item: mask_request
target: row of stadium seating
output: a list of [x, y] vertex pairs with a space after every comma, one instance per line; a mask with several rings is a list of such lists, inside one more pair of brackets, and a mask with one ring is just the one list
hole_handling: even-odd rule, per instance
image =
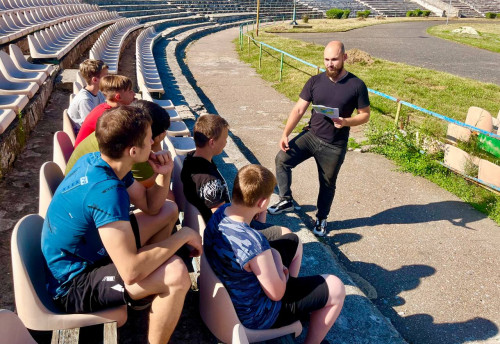
[[31, 9], [37, 7], [54, 6], [59, 5], [78, 4], [82, 2], [79, 0], [0, 0], [0, 10], [7, 12], [12, 11], [16, 11], [22, 9]]

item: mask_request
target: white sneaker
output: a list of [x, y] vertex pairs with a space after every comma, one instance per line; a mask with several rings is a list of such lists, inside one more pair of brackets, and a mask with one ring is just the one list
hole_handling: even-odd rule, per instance
[[321, 219], [316, 219], [316, 222], [313, 231], [314, 234], [320, 237], [322, 237], [326, 235], [327, 231], [327, 220], [325, 219], [319, 220]]

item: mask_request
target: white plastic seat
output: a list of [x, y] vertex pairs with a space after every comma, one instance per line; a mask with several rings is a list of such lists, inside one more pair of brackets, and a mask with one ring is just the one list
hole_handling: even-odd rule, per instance
[[47, 210], [58, 187], [64, 178], [64, 173], [56, 163], [52, 161], [47, 161], [41, 166], [39, 176], [39, 215], [45, 218]]
[[106, 323], [115, 322], [120, 326], [126, 322], [127, 316], [126, 306], [118, 307], [89, 314], [70, 314], [62, 313], [54, 304], [46, 289], [45, 262], [41, 249], [41, 234], [44, 219], [38, 215], [32, 214], [24, 217], [17, 223], [12, 233], [11, 244], [11, 251], [16, 307], [19, 317], [26, 327], [34, 330], [45, 331], [76, 328]]
[[0, 134], [2, 134], [12, 122], [15, 118], [15, 112], [11, 109], [0, 109]]
[[237, 337], [240, 343], [251, 343], [264, 341], [284, 336], [288, 334], [293, 334], [296, 338], [302, 331], [302, 324], [298, 321], [283, 327], [274, 329], [258, 330], [249, 329], [243, 326], [239, 320], [227, 290], [219, 279], [215, 274], [206, 258], [205, 253], [201, 257], [201, 265], [199, 289], [200, 289], [200, 314], [204, 322], [211, 332], [220, 340], [225, 343], [233, 343], [233, 333], [238, 325], [242, 327], [244, 331], [239, 331]]
[[182, 119], [181, 117], [175, 109], [171, 110], [168, 109], [166, 110], [169, 115], [170, 119], [171, 122], [180, 121], [182, 121]]
[[25, 58], [20, 48], [16, 45], [10, 43], [9, 48], [10, 57], [19, 70], [28, 72], [30, 71], [45, 72], [48, 77], [54, 68], [54, 65], [44, 64], [33, 64], [28, 62]]
[[29, 100], [27, 96], [25, 95], [0, 95], [0, 109], [10, 109], [17, 113], [21, 111], [28, 104]]
[[58, 131], [54, 134], [53, 145], [53, 161], [60, 167], [61, 171], [65, 171], [68, 162], [74, 149], [74, 147], [68, 134], [63, 131]]
[[30, 72], [26, 72], [19, 70], [13, 62], [10, 56], [4, 51], [0, 49], [0, 69], [5, 77], [10, 81], [15, 82], [35, 82], [39, 85], [43, 84], [47, 76], [44, 72], [36, 72], [32, 71]]
[[22, 322], [16, 314], [8, 310], [4, 309], [0, 309], [0, 337], [4, 343], [15, 344], [36, 344], [36, 342], [31, 336], [26, 328]]
[[167, 134], [170, 136], [190, 136], [191, 133], [186, 125], [183, 121], [171, 121], [170, 126], [167, 130]]
[[38, 84], [34, 82], [12, 82], [6, 79], [6, 78], [0, 70], [0, 95], [16, 95], [23, 94], [28, 96], [28, 98], [32, 98], [39, 88]]
[[66, 108], [63, 112], [63, 131], [67, 134], [71, 141], [74, 146], [76, 139], [76, 138], [73, 121], [71, 119], [68, 114], [68, 110]]
[[165, 148], [170, 151], [172, 155], [185, 155], [190, 152], [194, 151], [196, 149], [194, 141], [192, 137], [175, 137], [167, 135], [163, 141]]

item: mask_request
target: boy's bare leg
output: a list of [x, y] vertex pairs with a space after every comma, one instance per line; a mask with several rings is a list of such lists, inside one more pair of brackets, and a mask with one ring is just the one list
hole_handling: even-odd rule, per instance
[[191, 285], [191, 283], [187, 269], [182, 260], [178, 256], [173, 256], [150, 275], [140, 282], [132, 285], [126, 285], [127, 292], [134, 299], [140, 299], [150, 295], [157, 294], [152, 304], [150, 315], [148, 338], [150, 344], [163, 344], [167, 343], [175, 328], [181, 314], [184, 303], [185, 296]]
[[297, 248], [296, 253], [290, 264], [289, 268], [289, 273], [291, 277], [298, 277], [300, 270], [302, 258], [303, 250], [303, 246], [301, 241], [299, 237], [299, 240]]
[[178, 210], [177, 206], [174, 202], [167, 200], [161, 208], [159, 213], [152, 216], [139, 211], [134, 212], [138, 223], [140, 233], [141, 245], [142, 246], [159, 242], [166, 239], [170, 236], [178, 218]]
[[343, 283], [336, 276], [330, 275], [321, 275], [325, 278], [329, 291], [329, 295], [327, 303], [323, 308], [313, 312], [311, 314], [309, 327], [305, 342], [306, 344], [319, 343], [323, 340], [326, 335], [335, 322], [342, 308], [345, 297], [345, 288]]

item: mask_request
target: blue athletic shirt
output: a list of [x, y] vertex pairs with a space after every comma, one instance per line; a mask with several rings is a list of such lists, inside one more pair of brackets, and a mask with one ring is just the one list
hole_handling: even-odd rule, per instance
[[218, 209], [210, 219], [204, 232], [204, 253], [213, 270], [227, 289], [239, 319], [244, 326], [251, 329], [266, 329], [271, 327], [277, 319], [281, 306], [281, 301], [273, 301], [267, 297], [254, 273], [245, 271], [243, 267], [255, 257], [270, 248], [269, 242], [263, 235], [245, 223], [235, 221], [226, 216], [224, 212], [229, 204], [225, 204]]
[[71, 280], [87, 268], [102, 259], [109, 257], [99, 236], [98, 228], [115, 221], [129, 221], [129, 210], [130, 202], [127, 189], [134, 181], [131, 171], [120, 181], [112, 169], [101, 157], [99, 151], [85, 155], [78, 160], [71, 171], [60, 184], [49, 206], [42, 230], [41, 247], [47, 264], [48, 290], [51, 296], [56, 299], [66, 294]]

